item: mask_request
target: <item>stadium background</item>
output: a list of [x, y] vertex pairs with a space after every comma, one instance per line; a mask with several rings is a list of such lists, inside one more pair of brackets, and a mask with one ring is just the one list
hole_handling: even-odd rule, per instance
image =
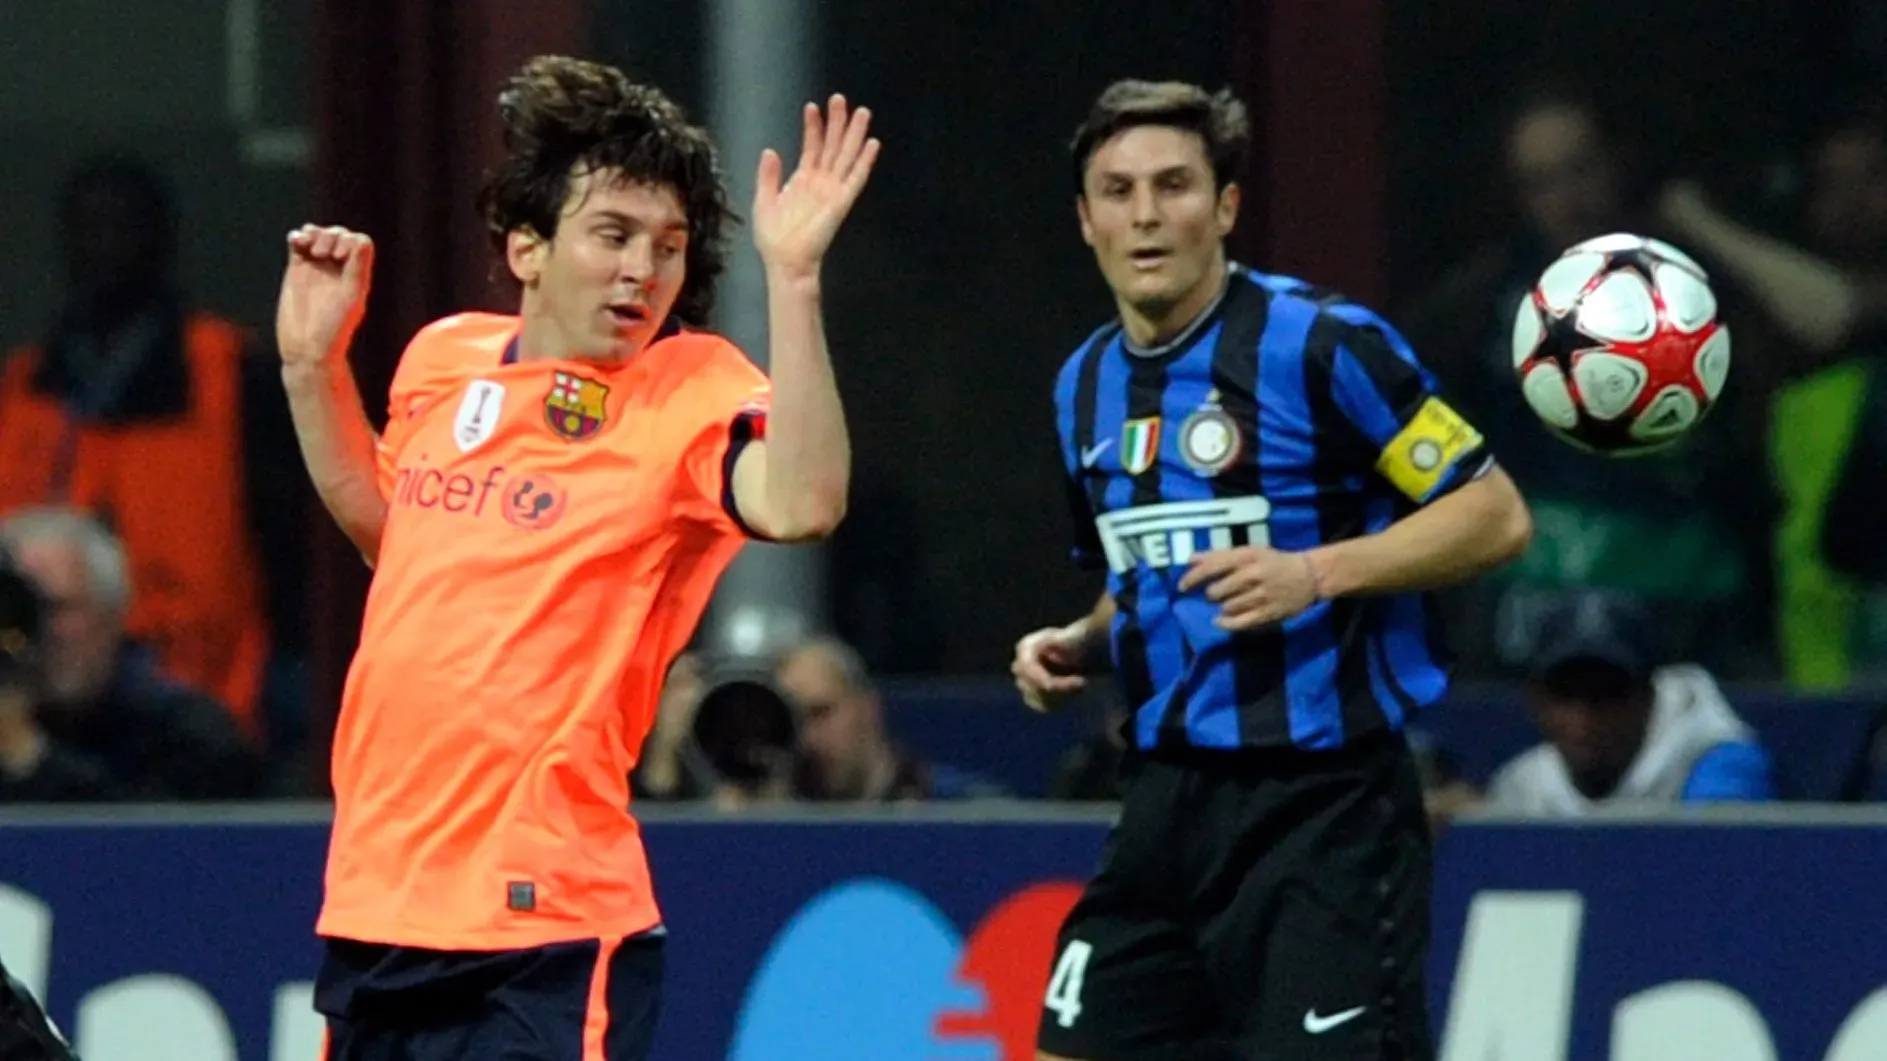
[[[880, 172], [829, 264], [828, 317], [859, 456], [852, 517], [826, 550], [756, 551], [737, 572], [704, 633], [716, 649], [750, 647], [757, 608], [765, 646], [822, 618], [858, 647], [883, 687], [891, 732], [921, 756], [987, 777], [1015, 797], [918, 808], [650, 808], [656, 871], [677, 930], [677, 974], [661, 1057], [1019, 1057], [1042, 928], [1091, 864], [1107, 812], [1040, 802], [1059, 754], [1092, 735], [1094, 709], [1046, 722], [1025, 715], [1001, 679], [1016, 635], [1084, 608], [1093, 587], [1068, 566], [1046, 397], [1058, 361], [1109, 307], [1072, 223], [1066, 137], [1095, 91], [1117, 76], [1175, 77], [1234, 88], [1251, 104], [1258, 129], [1236, 255], [1258, 267], [1309, 276], [1397, 313], [1516, 220], [1502, 169], [1503, 126], [1520, 91], [1544, 77], [1577, 80], [1609, 110], [1645, 184], [1694, 176], [1727, 206], [1785, 234], [1806, 184], [1805, 160], [1829, 116], [1869, 94], [1887, 51], [1887, 21], [1865, 0], [1558, 0], [1521, 5], [1488, 0], [1049, 0], [1030, 5], [852, 0], [539, 0], [243, 0], [155, 3], [22, 0], [0, 6], [1, 187], [0, 332], [10, 344], [42, 332], [62, 297], [54, 195], [73, 162], [105, 148], [136, 151], [175, 183], [183, 219], [180, 278], [193, 300], [266, 331], [280, 265], [280, 232], [308, 218], [365, 228], [384, 249], [356, 369], [374, 415], [402, 339], [427, 318], [501, 298], [469, 201], [474, 173], [494, 148], [491, 90], [525, 54], [559, 50], [613, 60], [664, 85], [722, 136], [729, 175], [744, 189], [759, 142], [789, 143], [796, 98], [840, 89], [875, 108], [887, 148]], [[1565, 826], [1466, 817], [1442, 837], [1435, 1002], [1450, 1059], [1887, 1057], [1887, 972], [1880, 960], [1887, 862], [1879, 696], [1863, 652], [1837, 682], [1792, 673], [1776, 645], [1775, 596], [1754, 576], [1746, 593], [1708, 602], [1711, 661], [1793, 778], [1791, 807]], [[315, 779], [265, 806], [7, 811], [0, 863], [0, 953], [41, 983], [88, 1058], [312, 1058], [304, 1001], [324, 813]], [[329, 524], [307, 520], [306, 638], [294, 647], [313, 762], [350, 648], [366, 573]], [[1470, 782], [1535, 738], [1501, 665], [1499, 620], [1462, 600], [1466, 691], [1429, 726]], [[1699, 462], [1763, 432], [1761, 417], [1733, 404], [1699, 433]], [[723, 300], [726, 329], [755, 348], [748, 270]], [[1739, 344], [1733, 382], [1775, 354]], [[1772, 519], [1760, 500], [1725, 521]]]

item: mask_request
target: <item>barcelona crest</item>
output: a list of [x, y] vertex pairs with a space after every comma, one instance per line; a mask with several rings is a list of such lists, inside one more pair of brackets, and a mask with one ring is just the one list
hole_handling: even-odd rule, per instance
[[609, 389], [601, 383], [567, 372], [555, 372], [553, 385], [545, 400], [546, 421], [552, 430], [568, 441], [582, 441], [596, 434], [604, 424], [606, 416], [605, 403]]

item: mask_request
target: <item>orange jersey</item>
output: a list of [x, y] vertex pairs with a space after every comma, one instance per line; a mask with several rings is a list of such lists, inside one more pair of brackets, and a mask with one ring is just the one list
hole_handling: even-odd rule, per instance
[[732, 510], [728, 477], [737, 448], [763, 428], [767, 380], [731, 343], [692, 332], [661, 339], [618, 368], [566, 361], [511, 363], [518, 318], [468, 313], [421, 330], [404, 354], [391, 390], [389, 423], [381, 442], [380, 485], [390, 508], [335, 736], [332, 765], [336, 807], [319, 934], [432, 949], [497, 950], [640, 932], [660, 922], [639, 830], [629, 811], [629, 776], [653, 719], [665, 668], [691, 635], [718, 579], [746, 537]]

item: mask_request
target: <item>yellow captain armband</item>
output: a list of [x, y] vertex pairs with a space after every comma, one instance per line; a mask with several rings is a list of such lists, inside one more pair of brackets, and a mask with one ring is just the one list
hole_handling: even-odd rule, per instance
[[1412, 418], [1381, 450], [1375, 466], [1393, 485], [1413, 501], [1421, 502], [1427, 500], [1460, 457], [1484, 444], [1481, 433], [1440, 399], [1432, 396], [1425, 399]]

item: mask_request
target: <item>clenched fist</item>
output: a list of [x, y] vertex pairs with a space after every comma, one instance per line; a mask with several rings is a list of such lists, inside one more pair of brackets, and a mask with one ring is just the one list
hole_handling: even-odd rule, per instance
[[288, 258], [278, 302], [276, 326], [277, 345], [285, 366], [310, 366], [344, 354], [364, 314], [371, 285], [373, 245], [370, 237], [344, 228], [305, 225], [287, 235]]
[[1047, 713], [1058, 709], [1066, 699], [1086, 688], [1087, 681], [1081, 666], [1087, 638], [1085, 627], [1077, 623], [1069, 627], [1054, 627], [1035, 631], [1018, 641], [1011, 672], [1026, 704], [1037, 712]]

